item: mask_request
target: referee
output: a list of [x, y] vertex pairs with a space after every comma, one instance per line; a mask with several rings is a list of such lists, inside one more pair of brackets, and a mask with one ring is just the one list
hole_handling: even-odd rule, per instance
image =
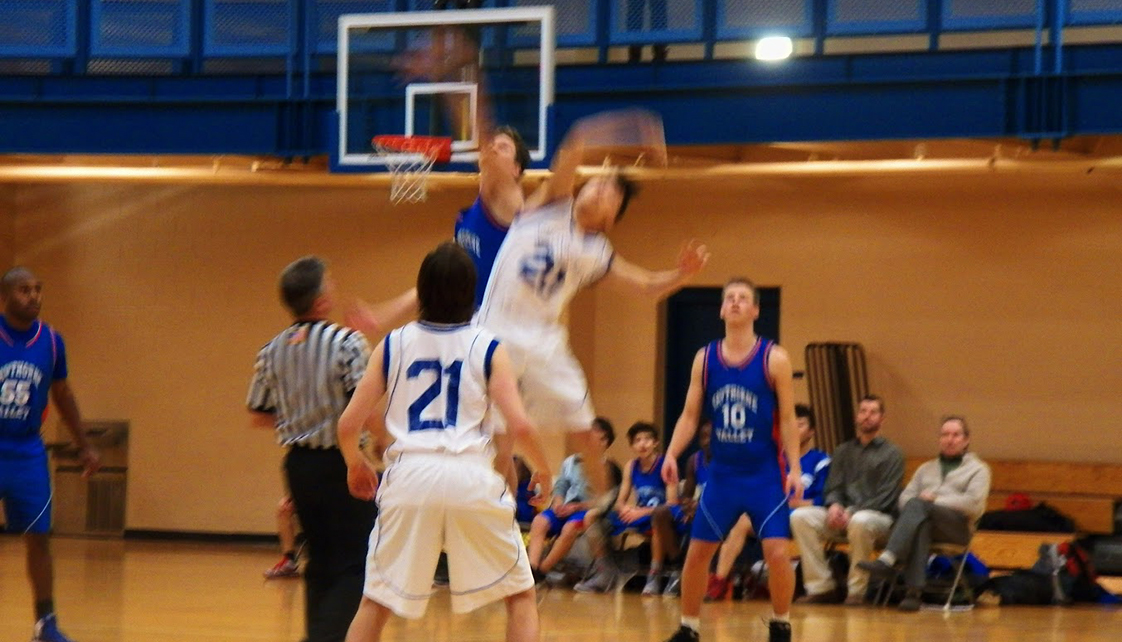
[[362, 598], [367, 543], [376, 515], [376, 504], [352, 498], [347, 487], [347, 470], [336, 441], [337, 421], [365, 370], [370, 348], [361, 333], [327, 321], [334, 304], [334, 283], [322, 259], [310, 255], [289, 264], [280, 275], [281, 300], [295, 321], [259, 351], [247, 402], [255, 425], [275, 428], [279, 443], [289, 449], [284, 463], [287, 484], [306, 539], [308, 561], [305, 569], [306, 617], [306, 642], [341, 642]]

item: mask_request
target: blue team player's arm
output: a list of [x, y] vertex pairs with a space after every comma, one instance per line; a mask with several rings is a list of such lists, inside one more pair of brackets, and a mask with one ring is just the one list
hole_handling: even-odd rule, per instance
[[79, 449], [79, 456], [84, 468], [83, 476], [88, 477], [97, 471], [100, 467], [100, 458], [98, 453], [88, 442], [84, 433], [81, 428], [81, 417], [75, 396], [66, 379], [60, 379], [53, 382], [50, 389], [50, 396], [61, 415], [65, 426], [74, 439]]

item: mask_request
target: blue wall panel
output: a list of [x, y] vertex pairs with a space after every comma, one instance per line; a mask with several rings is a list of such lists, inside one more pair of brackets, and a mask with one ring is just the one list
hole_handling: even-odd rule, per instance
[[[510, 0], [510, 7], [529, 7], [551, 5], [555, 7], [556, 32], [557, 44], [561, 47], [572, 47], [591, 46], [595, 44], [599, 22], [595, 4], [586, 0]], [[536, 46], [538, 41], [536, 37], [526, 38], [515, 29], [515, 43], [524, 46]]]
[[717, 0], [716, 27], [716, 36], [718, 40], [747, 39], [770, 35], [783, 35], [791, 37], [807, 37], [813, 35], [814, 0]]
[[0, 24], [0, 57], [54, 58], [75, 56], [77, 50], [76, 37], [76, 0], [2, 0]]
[[235, 56], [239, 57], [280, 56], [294, 53], [296, 0], [205, 0], [204, 39], [204, 55], [209, 56]]
[[337, 52], [338, 38], [338, 20], [340, 15], [370, 13], [384, 13], [394, 11], [396, 6], [396, 0], [306, 0], [306, 19], [308, 27], [308, 44], [313, 54], [333, 54]]
[[943, 0], [942, 24], [945, 30], [975, 30], [1005, 28], [1031, 28], [1036, 26], [1039, 14], [1041, 24], [1046, 24], [1046, 3], [1035, 0]]
[[866, 35], [891, 34], [923, 31], [927, 26], [927, 0], [829, 0], [826, 32], [830, 35]]
[[609, 40], [611, 44], [644, 44], [691, 41], [700, 40], [703, 28], [703, 0], [608, 0], [611, 4], [611, 19]]
[[186, 57], [190, 51], [190, 0], [91, 0], [91, 26], [90, 53], [94, 56], [119, 57]]
[[1067, 23], [1073, 25], [1113, 25], [1122, 24], [1122, 0], [1068, 0], [1068, 8]]

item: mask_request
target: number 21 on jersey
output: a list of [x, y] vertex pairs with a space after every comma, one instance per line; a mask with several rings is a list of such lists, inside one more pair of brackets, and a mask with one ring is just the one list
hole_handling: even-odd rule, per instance
[[436, 359], [416, 360], [406, 370], [407, 379], [411, 381], [425, 377], [432, 377], [433, 381], [408, 407], [409, 431], [432, 430], [440, 430], [455, 426], [457, 420], [459, 401], [459, 386], [463, 360], [456, 360], [446, 367]]

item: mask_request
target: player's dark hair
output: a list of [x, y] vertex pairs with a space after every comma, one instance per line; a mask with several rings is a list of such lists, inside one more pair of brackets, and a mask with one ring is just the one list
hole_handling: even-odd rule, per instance
[[607, 440], [607, 446], [609, 447], [615, 442], [615, 433], [613, 424], [606, 418], [601, 416], [593, 419], [592, 425], [594, 429], [598, 429], [605, 433]]
[[873, 394], [865, 394], [859, 401], [859, 403], [868, 401], [875, 402], [878, 404], [879, 411], [883, 414], [886, 409], [885, 404], [883, 400], [880, 396]]
[[439, 245], [423, 259], [417, 278], [417, 293], [420, 311], [419, 318], [423, 321], [445, 324], [458, 324], [470, 321], [474, 313], [476, 274], [475, 266], [467, 252], [455, 242], [447, 241]]
[[727, 280], [722, 289], [722, 299], [725, 291], [730, 285], [743, 285], [748, 287], [752, 292], [754, 305], [759, 305], [759, 293], [755, 283], [746, 277], [740, 276], [734, 276]]
[[326, 271], [326, 264], [321, 258], [314, 256], [305, 256], [291, 263], [282, 271], [279, 285], [282, 302], [294, 316], [299, 317], [309, 313], [322, 290], [324, 276]]
[[962, 427], [964, 436], [968, 438], [970, 437], [970, 430], [965, 417], [958, 415], [945, 415], [940, 422], [940, 427], [946, 423], [952, 421], [958, 422]]
[[528, 168], [531, 162], [530, 154], [527, 146], [522, 136], [512, 127], [508, 125], [504, 125], [496, 128], [491, 136], [506, 135], [513, 141], [515, 148], [515, 160], [519, 166], [521, 175]]
[[815, 416], [811, 407], [806, 404], [799, 403], [794, 406], [796, 418], [806, 418], [811, 429], [816, 428], [816, 423]]
[[621, 193], [621, 200], [620, 205], [615, 217], [617, 223], [621, 220], [630, 202], [640, 191], [637, 183], [620, 172], [615, 172], [614, 177], [617, 187]]
[[651, 423], [639, 421], [633, 424], [629, 429], [627, 433], [628, 439], [628, 443], [632, 444], [639, 435], [645, 433], [650, 435], [657, 443], [660, 439], [657, 427]]

